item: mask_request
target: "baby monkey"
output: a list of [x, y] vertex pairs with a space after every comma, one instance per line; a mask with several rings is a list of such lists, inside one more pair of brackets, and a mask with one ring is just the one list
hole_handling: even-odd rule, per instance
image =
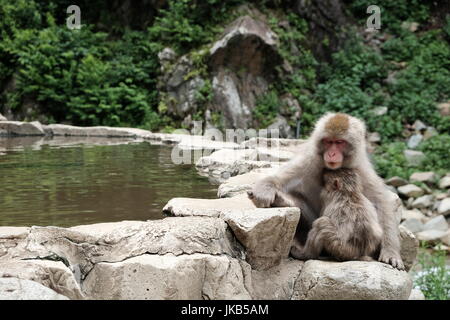
[[292, 256], [300, 260], [317, 259], [323, 250], [339, 261], [355, 260], [368, 261], [373, 261], [379, 250], [383, 233], [382, 229], [379, 223], [375, 207], [363, 194], [363, 187], [358, 173], [356, 169], [341, 168], [336, 170], [330, 170], [324, 169], [323, 174], [324, 187], [321, 192], [322, 210], [321, 216], [313, 222], [304, 247], [300, 249], [294, 246], [291, 250]]

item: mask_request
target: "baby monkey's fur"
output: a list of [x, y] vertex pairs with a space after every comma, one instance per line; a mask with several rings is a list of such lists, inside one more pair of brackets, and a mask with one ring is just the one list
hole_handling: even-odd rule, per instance
[[324, 186], [321, 193], [321, 200], [323, 204], [323, 209], [320, 217], [313, 222], [312, 228], [308, 234], [307, 240], [303, 248], [290, 253], [296, 258], [303, 260], [318, 258], [323, 249], [335, 259], [340, 261], [355, 260], [372, 261], [379, 252], [383, 231], [379, 223], [375, 207], [363, 194], [363, 187], [357, 170], [343, 168], [336, 170], [323, 170], [323, 180]]

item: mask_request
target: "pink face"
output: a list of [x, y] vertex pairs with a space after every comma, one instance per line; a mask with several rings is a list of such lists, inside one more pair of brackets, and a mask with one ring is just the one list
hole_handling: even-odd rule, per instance
[[322, 140], [325, 150], [324, 155], [323, 155], [326, 167], [330, 169], [337, 169], [341, 167], [344, 159], [344, 151], [346, 148], [348, 143], [344, 140], [340, 139], [329, 139], [327, 138]]

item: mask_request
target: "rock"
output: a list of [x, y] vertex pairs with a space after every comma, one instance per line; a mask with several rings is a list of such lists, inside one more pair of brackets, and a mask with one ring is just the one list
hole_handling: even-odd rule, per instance
[[298, 208], [255, 208], [251, 201], [244, 194], [233, 198], [217, 199], [209, 200], [199, 199], [177, 198], [170, 200], [163, 210], [166, 214], [172, 214], [178, 216], [207, 216], [219, 217], [225, 220], [230, 227], [238, 241], [245, 246], [247, 255], [247, 260], [255, 270], [264, 270], [280, 263], [281, 259], [288, 256], [300, 215]]
[[416, 151], [407, 149], [408, 150], [404, 150], [404, 155], [409, 165], [414, 166], [419, 166], [426, 158], [425, 154], [424, 153], [420, 151]]
[[322, 300], [326, 299], [345, 300], [403, 300], [408, 299], [412, 288], [412, 280], [407, 272], [398, 270], [386, 264], [375, 262], [361, 262], [357, 261], [341, 262], [334, 262], [315, 260], [310, 260], [305, 263], [299, 277], [295, 283], [293, 299], [308, 300]]
[[[259, 15], [245, 15], [238, 18], [227, 27], [220, 39], [213, 44], [210, 50], [210, 56], [209, 63], [213, 76], [212, 84], [214, 96], [211, 106], [212, 110], [221, 112], [224, 116], [226, 128], [240, 128], [245, 129], [251, 127], [252, 119], [252, 110], [256, 104], [257, 98], [266, 93], [272, 80], [268, 75], [272, 74], [276, 66], [281, 66], [283, 61], [278, 52], [278, 37], [265, 22], [255, 17]], [[242, 69], [246, 70], [245, 77], [239, 76]]]
[[61, 261], [41, 260], [22, 260], [20, 261], [14, 261], [0, 262], [0, 278], [12, 277], [24, 280], [30, 280], [41, 284], [55, 291], [55, 292], [71, 299], [83, 299], [84, 295], [81, 290], [79, 283], [81, 279], [76, 279], [73, 272], [65, 265]]
[[252, 299], [246, 287], [246, 277], [250, 276], [248, 267], [245, 271], [237, 259], [226, 256], [215, 256], [198, 254], [177, 256], [171, 255], [150, 255], [146, 254], [115, 263], [98, 263], [85, 280], [84, 287], [88, 295], [94, 299], [147, 300], [198, 300], [205, 299], [209, 300], [224, 299]]
[[414, 233], [416, 233], [424, 230], [424, 225], [420, 220], [412, 218], [411, 218], [402, 222], [401, 225], [410, 231]]
[[446, 236], [447, 232], [446, 231], [436, 230], [425, 230], [416, 234], [417, 239], [421, 241], [429, 241], [433, 242], [438, 240], [443, 237]]
[[32, 122], [7, 121], [6, 121], [0, 121], [0, 133], [4, 131], [3, 135], [14, 136], [41, 136], [45, 135], [44, 129], [40, 123], [36, 121]]
[[447, 231], [449, 226], [448, 225], [447, 221], [445, 219], [442, 215], [440, 215], [431, 219], [427, 222], [424, 225], [424, 230], [430, 230]]
[[381, 140], [380, 134], [377, 132], [373, 132], [368, 135], [368, 142], [373, 143], [379, 143]]
[[399, 226], [400, 242], [401, 246], [400, 253], [402, 259], [405, 266], [406, 271], [409, 271], [415, 262], [419, 246], [419, 242], [412, 232], [402, 226]]
[[450, 116], [450, 103], [441, 103], [437, 105], [438, 110], [441, 116]]
[[449, 215], [450, 213], [450, 198], [444, 198], [440, 203], [437, 210], [440, 215]]
[[296, 259], [285, 259], [278, 265], [267, 270], [252, 270], [253, 299], [258, 300], [290, 300], [293, 294], [294, 286], [296, 280], [301, 272], [304, 262]]
[[18, 279], [18, 278], [9, 277], [7, 278], [0, 278], [0, 300], [68, 300], [68, 298], [34, 281]]
[[273, 123], [268, 126], [267, 129], [270, 132], [274, 132], [272, 131], [277, 130], [279, 138], [290, 138], [294, 137], [294, 134], [292, 128], [290, 127], [286, 118], [280, 115], [277, 115], [277, 116]]
[[133, 128], [106, 127], [104, 126], [82, 127], [60, 124], [52, 124], [43, 126], [43, 127], [48, 134], [55, 136], [69, 136], [92, 137], [127, 137], [131, 138], [138, 137], [147, 137], [152, 133], [146, 130]]
[[428, 125], [425, 125], [422, 121], [418, 120], [416, 120], [412, 126], [416, 132], [420, 132], [424, 130], [426, 130], [427, 126]]
[[438, 135], [439, 134], [435, 128], [430, 126], [431, 127], [428, 127], [425, 131], [423, 135], [424, 140], [427, 140], [434, 136]]
[[415, 209], [413, 210], [403, 210], [402, 215], [402, 220], [413, 219], [414, 219], [418, 220], [422, 222], [426, 219], [425, 215], [420, 212], [419, 210]]
[[8, 121], [6, 117], [4, 117], [1, 113], [0, 115], [0, 121]]
[[245, 193], [250, 190], [251, 190], [254, 184], [255, 183], [264, 177], [268, 175], [276, 173], [276, 169], [268, 168], [270, 169], [256, 169], [250, 172], [232, 177], [220, 185], [218, 189], [218, 197], [221, 198], [233, 197], [239, 194]]
[[413, 149], [417, 148], [420, 143], [423, 139], [423, 136], [420, 134], [413, 134], [408, 140], [407, 144], [408, 148]]
[[175, 60], [177, 55], [173, 49], [167, 47], [158, 53], [158, 59], [159, 59], [161, 63], [170, 62], [176, 61]]
[[420, 289], [414, 288], [413, 288], [409, 297], [408, 300], [425, 300], [425, 297], [423, 293]]
[[433, 195], [424, 195], [414, 200], [413, 204], [412, 202], [412, 207], [414, 208], [423, 209], [431, 207], [433, 205], [434, 197]]
[[397, 176], [393, 176], [395, 177], [392, 177], [387, 180], [386, 179], [386, 184], [396, 187], [404, 186], [404, 185], [408, 184], [408, 181], [404, 179]]
[[422, 196], [424, 192], [422, 189], [415, 185], [411, 184], [406, 184], [408, 185], [401, 186], [397, 189], [400, 195], [402, 195], [409, 198], [410, 197], [416, 198]]
[[417, 182], [434, 183], [435, 179], [436, 181], [436, 176], [434, 172], [415, 172], [409, 178], [411, 182]]
[[450, 232], [447, 232], [446, 234], [440, 237], [440, 241], [443, 241], [441, 242], [448, 246], [450, 246]]
[[404, 21], [401, 26], [402, 28], [407, 30], [411, 32], [413, 32], [417, 31], [418, 27], [419, 27], [419, 23], [415, 22]]
[[370, 112], [376, 116], [381, 116], [387, 114], [388, 110], [388, 108], [384, 106], [380, 106], [380, 107], [373, 108]]
[[187, 217], [188, 216], [198, 216], [221, 217], [228, 212], [238, 210], [252, 210], [256, 209], [253, 203], [248, 198], [246, 194], [242, 194], [231, 198], [217, 199], [206, 199], [184, 198], [174, 198], [169, 201], [163, 209], [163, 212], [170, 215]]
[[282, 259], [288, 257], [295, 233], [300, 217], [300, 210], [297, 208], [259, 208], [248, 211], [234, 211], [225, 213], [223, 218], [228, 224], [232, 230], [235, 236], [246, 249], [246, 259], [253, 269], [260, 270], [266, 270], [279, 264]]
[[450, 177], [446, 176], [442, 178], [439, 182], [439, 188], [442, 189], [450, 188]]
[[258, 154], [256, 150], [247, 149], [241, 150], [227, 150], [223, 149], [215, 152], [208, 156], [201, 157], [196, 163], [196, 168], [202, 176], [203, 175], [213, 177], [222, 182], [233, 176], [249, 172], [258, 168], [265, 168], [278, 167], [280, 163], [272, 163], [268, 161], [257, 161], [258, 157]]
[[[437, 201], [436, 203], [439, 202], [440, 204], [440, 201], [448, 197], [450, 195], [446, 193], [439, 193], [435, 195], [435, 197]], [[436, 209], [437, 211], [437, 207], [438, 207], [437, 205]]]

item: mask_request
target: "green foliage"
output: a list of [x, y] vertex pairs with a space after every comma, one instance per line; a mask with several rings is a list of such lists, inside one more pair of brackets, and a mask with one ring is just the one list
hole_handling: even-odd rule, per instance
[[374, 156], [374, 161], [375, 167], [379, 175], [386, 178], [394, 176], [399, 176], [408, 179], [413, 172], [420, 171], [434, 171], [439, 174], [445, 174], [450, 166], [450, 159], [448, 155], [450, 148], [450, 135], [446, 134], [442, 134], [431, 138], [422, 142], [419, 146], [418, 150], [422, 151], [426, 155], [426, 159], [419, 167], [410, 166], [407, 162], [403, 152], [406, 148], [405, 142], [400, 142], [386, 143], [376, 149]]
[[260, 128], [265, 128], [271, 124], [274, 120], [279, 111], [279, 107], [281, 103], [278, 96], [277, 92], [274, 90], [270, 90], [269, 92], [259, 97], [256, 103], [256, 107], [252, 111], [254, 117], [258, 123]]
[[450, 300], [450, 268], [446, 264], [446, 250], [440, 250], [436, 252], [430, 253], [426, 251], [427, 245], [422, 243], [420, 252], [418, 256], [418, 262], [421, 268], [421, 270], [414, 275], [414, 285], [420, 289], [424, 294], [427, 300]]
[[450, 165], [450, 159], [449, 155], [450, 145], [450, 134], [442, 134], [429, 138], [431, 139], [426, 140], [420, 144], [418, 149], [423, 152], [427, 155], [427, 159], [423, 166], [424, 171], [433, 171], [431, 170], [441, 171], [442, 174], [448, 172]]
[[159, 15], [156, 19], [154, 24], [148, 29], [154, 40], [165, 46], [170, 46], [180, 53], [185, 53], [192, 49], [211, 42], [217, 34], [223, 30], [220, 26], [226, 18], [230, 8], [244, 1], [240, 0], [232, 0], [228, 1], [214, 0], [169, 0], [167, 8], [160, 10]]

